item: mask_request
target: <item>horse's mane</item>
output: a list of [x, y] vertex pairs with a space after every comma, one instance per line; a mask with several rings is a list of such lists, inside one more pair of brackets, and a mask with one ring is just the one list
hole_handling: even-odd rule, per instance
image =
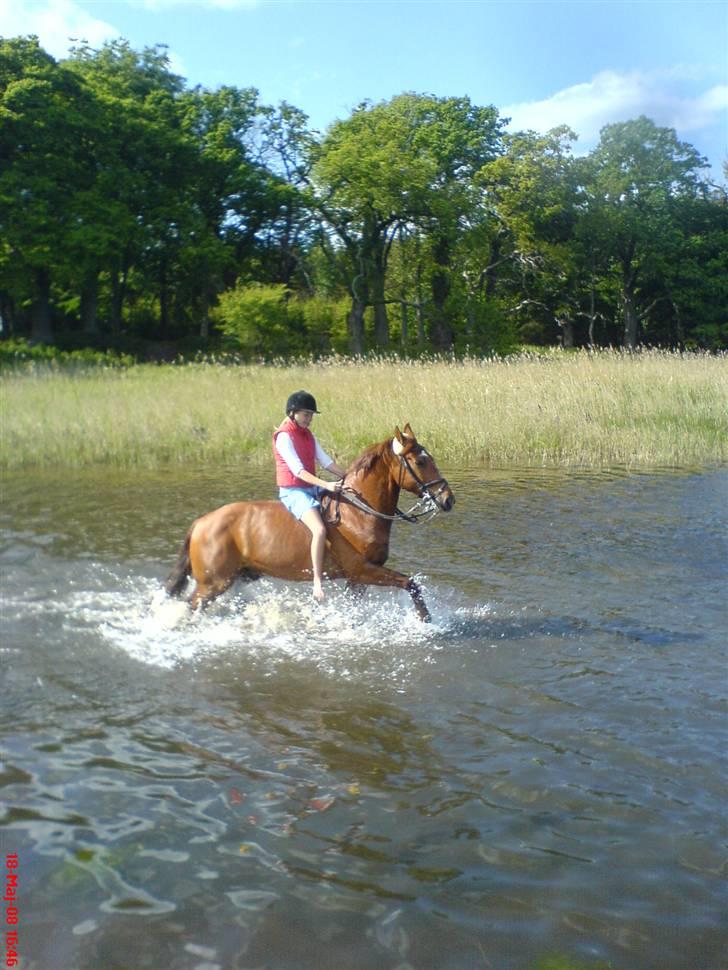
[[388, 438], [382, 442], [371, 445], [356, 459], [350, 465], [347, 470], [347, 476], [360, 476], [364, 477], [371, 472], [375, 465], [382, 457], [389, 444], [391, 439]]

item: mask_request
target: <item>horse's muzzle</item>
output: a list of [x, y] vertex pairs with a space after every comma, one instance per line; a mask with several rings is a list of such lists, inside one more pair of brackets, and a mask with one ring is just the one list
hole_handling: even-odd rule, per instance
[[449, 486], [445, 483], [433, 497], [435, 502], [442, 511], [449, 512], [455, 503], [455, 498]]
[[450, 493], [440, 499], [439, 503], [443, 511], [448, 512], [450, 511], [455, 503], [455, 497]]

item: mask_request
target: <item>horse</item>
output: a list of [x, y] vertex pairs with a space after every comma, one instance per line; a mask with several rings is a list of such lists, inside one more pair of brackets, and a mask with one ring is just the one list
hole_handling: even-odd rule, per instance
[[[346, 578], [348, 588], [360, 591], [366, 585], [401, 588], [409, 591], [419, 618], [427, 623], [431, 617], [416, 579], [386, 567], [392, 523], [398, 518], [410, 521], [451, 510], [456, 499], [446, 479], [442, 477], [432, 456], [417, 440], [409, 424], [401, 431], [397, 426], [392, 437], [367, 448], [347, 469], [340, 492], [327, 494], [322, 502], [322, 515], [327, 528], [324, 574], [328, 579]], [[280, 501], [262, 500], [229, 503], [196, 519], [188, 531], [175, 564], [164, 586], [168, 595], [181, 598], [190, 575], [197, 583], [188, 601], [193, 608], [202, 608], [227, 590], [236, 579], [253, 580], [265, 575], [288, 581], [311, 580], [310, 534], [306, 526], [294, 518]], [[402, 489], [418, 496], [418, 501], [408, 514], [396, 507]]]

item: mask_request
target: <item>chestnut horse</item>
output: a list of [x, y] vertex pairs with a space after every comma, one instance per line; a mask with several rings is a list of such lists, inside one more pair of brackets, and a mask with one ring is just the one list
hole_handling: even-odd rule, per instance
[[[409, 424], [382, 443], [372, 445], [347, 469], [341, 493], [323, 498], [323, 516], [328, 528], [323, 571], [328, 579], [345, 578], [354, 589], [364, 584], [407, 589], [422, 621], [431, 619], [416, 580], [386, 567], [392, 522], [398, 517], [413, 521], [420, 516], [451, 510], [455, 500], [450, 488], [427, 451], [418, 442]], [[294, 581], [311, 580], [310, 531], [278, 501], [244, 501], [226, 505], [199, 518], [190, 527], [175, 565], [165, 585], [168, 595], [181, 596], [190, 574], [197, 584], [188, 602], [194, 607], [203, 606], [227, 590], [236, 578], [256, 579], [263, 575]], [[406, 514], [396, 509], [401, 488], [418, 496], [424, 511]]]

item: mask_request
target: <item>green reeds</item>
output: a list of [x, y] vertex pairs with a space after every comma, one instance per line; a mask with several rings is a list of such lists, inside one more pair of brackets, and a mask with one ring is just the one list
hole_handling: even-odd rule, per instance
[[664, 352], [586, 352], [528, 354], [504, 359], [420, 360], [330, 358], [319, 362], [242, 365], [199, 363], [176, 366], [139, 365], [126, 369], [76, 368], [31, 364], [3, 372], [0, 387], [3, 427], [0, 443], [0, 464], [7, 469], [38, 466], [78, 467], [93, 464], [153, 466], [185, 462], [270, 462], [270, 434], [281, 418], [288, 393], [303, 387], [315, 394], [321, 413], [314, 426], [325, 447], [345, 464], [365, 447], [409, 421], [443, 466], [565, 465], [591, 467], [679, 466], [728, 461], [728, 357]]

